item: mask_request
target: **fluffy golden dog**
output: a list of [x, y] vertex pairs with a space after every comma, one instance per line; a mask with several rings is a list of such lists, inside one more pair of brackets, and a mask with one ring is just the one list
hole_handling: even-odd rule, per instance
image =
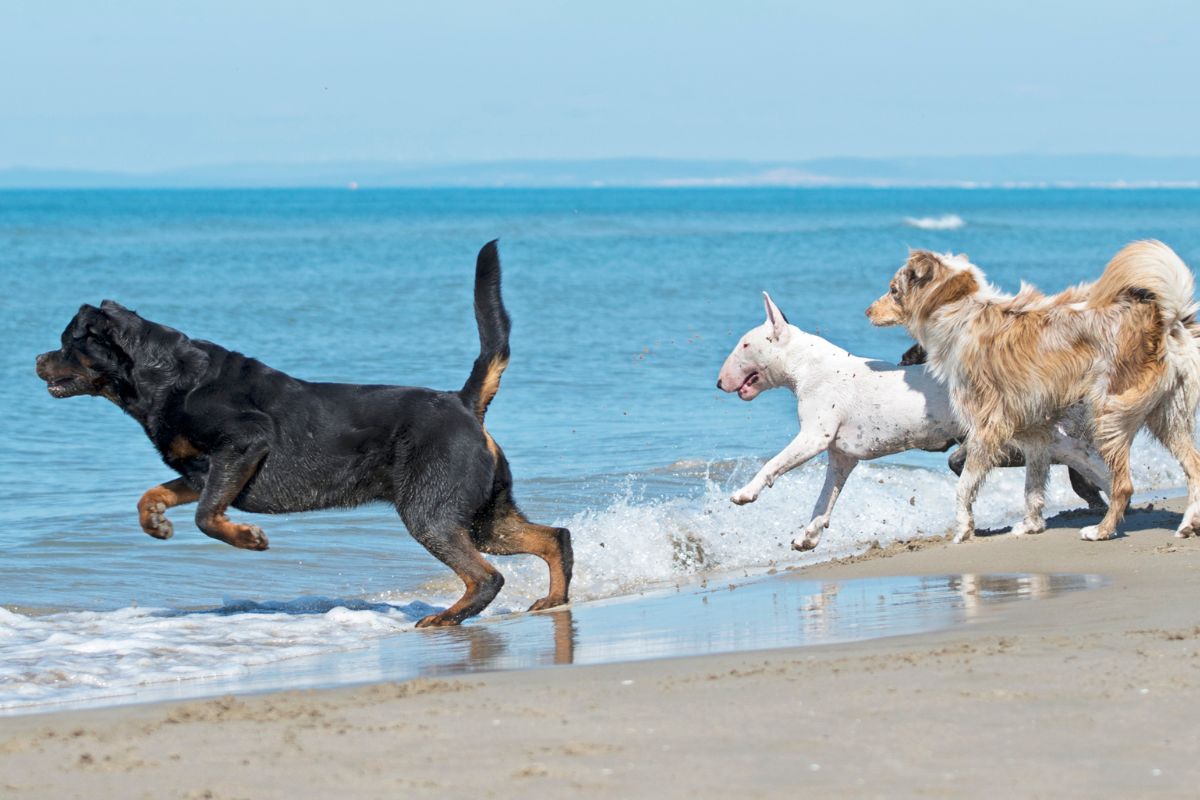
[[1188, 480], [1189, 501], [1176, 535], [1184, 538], [1200, 531], [1200, 457], [1193, 440], [1195, 410], [1200, 399], [1200, 349], [1197, 345], [1192, 273], [1168, 246], [1153, 240], [1127, 245], [1111, 260], [1098, 281], [1048, 296], [1025, 284], [1015, 296], [1000, 293], [964, 255], [955, 256], [915, 250], [892, 279], [889, 292], [870, 305], [866, 314], [876, 326], [903, 325], [928, 352], [930, 370], [948, 385], [954, 407], [968, 431], [966, 463], [958, 484], [956, 542], [973, 535], [972, 505], [983, 480], [1011, 441], [1024, 451], [1027, 464], [1025, 517], [1013, 533], [1036, 533], [1045, 529], [1042, 512], [1049, 459], [1047, 447], [1054, 423], [1072, 408], [1082, 409], [1112, 477], [1109, 509], [1099, 525], [1083, 528], [1082, 537], [1093, 541], [1111, 538], [1123, 516], [1132, 492], [1128, 455], [1135, 434], [1147, 426], [1181, 464]]

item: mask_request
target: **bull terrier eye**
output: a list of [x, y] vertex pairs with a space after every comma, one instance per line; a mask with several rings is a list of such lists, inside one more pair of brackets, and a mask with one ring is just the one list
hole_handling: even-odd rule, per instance
[[750, 346], [749, 342], [743, 342], [742, 344], [742, 348], [747, 348]]

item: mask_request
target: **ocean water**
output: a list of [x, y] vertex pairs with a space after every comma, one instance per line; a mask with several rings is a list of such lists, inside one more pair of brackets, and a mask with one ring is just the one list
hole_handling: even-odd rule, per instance
[[[577, 561], [573, 595], [583, 600], [618, 596], [731, 571], [752, 571], [843, 555], [871, 543], [944, 534], [951, 522], [953, 479], [940, 455], [904, 454], [861, 467], [851, 479], [819, 550], [794, 554], [788, 542], [806, 522], [821, 482], [823, 462], [794, 471], [750, 506], [734, 507], [726, 497], [797, 433], [794, 398], [780, 389], [747, 403], [715, 389], [716, 372], [738, 336], [762, 320], [760, 292], [767, 289], [793, 322], [859, 354], [895, 360], [910, 344], [901, 330], [872, 328], [862, 315], [912, 246], [967, 252], [1002, 288], [1015, 289], [1022, 278], [1050, 291], [1095, 277], [1116, 249], [1134, 238], [1160, 237], [1192, 265], [1200, 263], [1200, 192], [1189, 190], [702, 190], [97, 191], [0, 192], [0, 526], [0, 708], [71, 693], [206, 675], [217, 662], [225, 672], [349, 646], [354, 640], [399, 629], [458, 596], [458, 580], [410, 539], [387, 506], [256, 518], [272, 540], [267, 553], [237, 551], [196, 531], [187, 506], [172, 512], [177, 535], [164, 543], [144, 535], [137, 525], [135, 503], [145, 489], [171, 477], [135, 422], [101, 398], [52, 399], [32, 370], [35, 355], [54, 347], [78, 305], [113, 298], [153, 319], [308, 379], [460, 387], [478, 347], [470, 299], [475, 253], [484, 242], [500, 236], [506, 303], [513, 318], [512, 361], [487, 423], [512, 462], [518, 500], [532, 519], [572, 528]], [[489, 614], [518, 610], [545, 592], [544, 566], [530, 558], [497, 559], [509, 581]], [[1019, 515], [1021, 472], [1009, 469], [988, 482], [979, 505], [980, 526], [1005, 526]], [[1142, 441], [1135, 452], [1137, 489], [1170, 493], [1182, 483], [1178, 469], [1157, 447]], [[1058, 467], [1049, 493], [1053, 510], [1077, 505]], [[228, 618], [228, 626], [209, 626], [199, 609]]]

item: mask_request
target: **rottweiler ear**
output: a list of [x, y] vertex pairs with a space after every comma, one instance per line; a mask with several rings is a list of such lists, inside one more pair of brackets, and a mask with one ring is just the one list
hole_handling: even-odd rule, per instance
[[142, 327], [140, 317], [117, 302], [110, 300], [103, 300], [100, 306], [99, 313], [104, 322], [108, 338], [116, 345], [128, 353], [136, 343], [137, 336]]
[[95, 306], [88, 304], [82, 304], [72, 319], [68, 329], [75, 337], [83, 337], [89, 331], [96, 332], [101, 328], [106, 326], [104, 314]]
[[77, 323], [85, 323], [93, 322], [101, 316], [100, 310], [95, 306], [88, 304], [81, 305], [73, 319]]

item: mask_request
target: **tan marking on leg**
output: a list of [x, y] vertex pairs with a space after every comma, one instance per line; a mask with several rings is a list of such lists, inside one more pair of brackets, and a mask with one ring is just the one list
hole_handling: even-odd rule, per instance
[[198, 499], [199, 493], [186, 483], [181, 477], [149, 489], [140, 499], [137, 505], [140, 525], [147, 534], [159, 539], [169, 539], [173, 533], [173, 525], [165, 515], [166, 510], [172, 507], [193, 502]]
[[508, 514], [494, 521], [486, 539], [480, 542], [480, 549], [490, 554], [505, 555], [524, 553], [535, 555], [547, 563], [549, 571], [550, 584], [547, 595], [533, 604], [529, 610], [534, 611], [565, 605], [569, 600], [569, 586], [573, 565], [573, 552], [568, 529], [530, 523], [519, 511], [512, 509]]
[[459, 624], [466, 618], [477, 614], [489, 605], [503, 585], [504, 579], [500, 572], [476, 551], [473, 555], [471, 567], [483, 575], [482, 581], [463, 568], [450, 565], [465, 585], [465, 592], [457, 602], [441, 613], [427, 616], [416, 623], [416, 628], [453, 626]]
[[259, 551], [268, 550], [268, 540], [262, 530], [257, 526], [232, 522], [225, 514], [226, 508], [220, 508], [206, 518], [196, 520], [198, 527], [207, 535], [238, 548]]

